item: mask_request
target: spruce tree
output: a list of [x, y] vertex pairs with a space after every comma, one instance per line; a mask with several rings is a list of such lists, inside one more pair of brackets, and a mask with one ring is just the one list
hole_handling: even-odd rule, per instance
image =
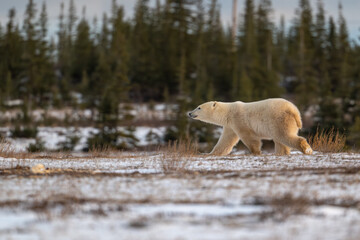
[[191, 85], [189, 73], [189, 67], [191, 64], [190, 60], [191, 48], [189, 32], [191, 28], [190, 24], [194, 17], [191, 8], [195, 1], [170, 0], [165, 2], [164, 11], [164, 31], [169, 33], [170, 41], [171, 41], [168, 50], [167, 48], [168, 54], [174, 54], [172, 60], [173, 67], [168, 65], [176, 78], [177, 91], [178, 95], [176, 99], [177, 107], [176, 112], [175, 129], [171, 128], [168, 128], [165, 140], [185, 139], [189, 139], [189, 127], [186, 112], [189, 107], [190, 85]]
[[270, 18], [272, 13], [271, 0], [263, 0], [258, 4], [256, 27], [256, 37], [258, 49], [258, 56], [260, 56], [258, 61], [258, 65], [257, 69], [261, 74], [260, 78], [255, 87], [256, 91], [259, 93], [258, 97], [262, 99], [272, 97], [280, 97], [281, 91], [279, 84], [279, 79], [277, 75], [275, 67], [274, 62], [276, 50], [274, 46], [273, 35], [273, 30], [274, 28]]
[[[274, 63], [276, 66], [276, 68], [280, 74], [282, 78], [285, 78], [284, 77], [284, 72], [286, 61], [286, 57], [287, 59], [286, 52], [287, 46], [285, 28], [285, 20], [283, 14], [280, 18], [280, 22], [278, 28], [277, 26], [276, 35], [276, 41], [275, 45], [276, 51], [275, 57], [276, 55], [276, 60]], [[284, 83], [284, 79], [283, 79], [282, 79], [282, 83]]]
[[196, 41], [196, 51], [194, 54], [194, 59], [196, 71], [196, 75], [195, 80], [191, 82], [190, 89], [194, 89], [193, 93], [193, 102], [198, 102], [196, 103], [202, 102], [206, 100], [206, 93], [207, 91], [206, 86], [208, 75], [207, 77], [206, 60], [205, 62], [206, 56], [206, 49], [205, 30], [205, 8], [202, 0], [198, 0], [196, 4], [197, 9], [197, 13], [195, 21], [196, 29], [194, 37]]
[[[334, 61], [336, 56], [336, 40], [335, 35], [336, 33], [335, 26], [332, 19], [330, 19], [329, 24], [329, 30], [327, 33], [325, 18], [325, 13], [322, 1], [318, 0], [318, 11], [316, 17], [315, 28], [315, 32], [316, 36], [315, 41], [314, 69], [316, 69], [318, 82], [319, 86], [322, 86], [318, 89], [319, 103], [319, 110], [315, 119], [317, 119], [315, 122], [314, 131], [320, 126], [325, 129], [329, 129], [335, 125], [340, 125], [333, 122], [338, 118], [337, 114], [339, 107], [335, 105], [334, 97], [332, 91], [333, 86], [332, 86], [329, 74], [334, 73], [332, 77], [336, 76], [336, 69], [332, 73], [327, 71], [335, 64], [331, 61]], [[330, 43], [330, 45], [326, 44]]]
[[109, 27], [108, 29], [109, 21], [108, 16], [105, 14], [103, 14], [102, 24], [101, 31], [99, 35], [98, 44], [98, 50], [101, 51], [105, 52], [105, 54], [107, 54], [109, 49]]
[[206, 52], [207, 80], [206, 86], [213, 87], [213, 93], [215, 98], [223, 100], [231, 100], [232, 96], [228, 94], [232, 92], [233, 76], [234, 76], [233, 69], [233, 64], [230, 63], [233, 61], [233, 44], [231, 34], [226, 35], [221, 22], [220, 7], [217, 0], [212, 0], [207, 13], [207, 20], [205, 26]]
[[39, 86], [37, 86], [37, 91], [35, 91], [36, 96], [40, 105], [46, 106], [50, 104], [48, 100], [51, 100], [53, 88], [55, 84], [54, 63], [52, 57], [52, 47], [49, 43], [47, 39], [48, 35], [48, 18], [45, 1], [42, 5], [40, 16], [38, 22], [39, 29], [37, 33], [38, 47], [38, 52], [36, 56], [38, 67], [38, 74], [40, 79], [39, 82]]
[[[105, 56], [103, 51], [100, 52], [100, 58], [98, 67], [94, 74], [98, 77], [98, 84], [106, 85], [102, 89], [99, 106], [98, 107], [99, 119], [98, 126], [100, 129], [100, 133], [96, 135], [88, 141], [89, 148], [98, 147], [103, 147], [108, 146], [118, 148], [127, 148], [136, 146], [137, 139], [134, 137], [132, 128], [127, 128], [126, 131], [119, 131], [117, 127], [120, 121], [132, 120], [128, 112], [129, 108], [127, 105], [129, 85], [128, 72], [128, 52], [127, 48], [128, 30], [128, 26], [124, 20], [124, 13], [123, 8], [118, 6], [114, 0], [112, 8], [110, 42], [109, 55]], [[106, 75], [100, 74], [103, 70]]]
[[249, 101], [259, 98], [260, 85], [260, 81], [259, 72], [257, 68], [259, 66], [258, 59], [258, 51], [256, 39], [255, 18], [255, 8], [253, 0], [245, 0], [245, 12], [243, 18], [243, 23], [240, 27], [240, 45], [239, 49], [240, 57], [240, 62], [239, 60], [240, 67], [239, 82], [238, 87], [240, 90], [240, 100]]
[[139, 98], [145, 100], [154, 99], [159, 92], [156, 91], [158, 83], [154, 79], [154, 65], [153, 61], [156, 57], [154, 53], [154, 48], [152, 47], [152, 43], [153, 33], [150, 24], [150, 11], [148, 6], [149, 2], [148, 0], [138, 0], [135, 6], [135, 15], [133, 20], [134, 24], [131, 36], [131, 41], [130, 70], [129, 74], [131, 78], [132, 84], [135, 91], [141, 94], [137, 94]]
[[91, 32], [90, 27], [87, 21], [85, 15], [85, 11], [82, 18], [77, 26], [76, 35], [74, 41], [73, 56], [72, 73], [72, 77], [74, 80], [75, 87], [80, 85], [83, 73], [85, 71], [87, 75], [91, 75], [93, 70], [95, 67], [94, 45], [93, 41], [91, 37]]
[[343, 4], [339, 3], [339, 9], [338, 32], [338, 46], [340, 59], [340, 78], [338, 96], [343, 98], [346, 102], [346, 100], [349, 96], [349, 67], [350, 69], [349, 62], [349, 57], [350, 47], [349, 38], [346, 21], [343, 15], [342, 10], [342, 5]]
[[327, 41], [328, 67], [328, 75], [330, 79], [331, 87], [331, 92], [335, 97], [337, 89], [339, 89], [340, 85], [340, 67], [339, 69], [340, 54], [338, 50], [338, 42], [337, 31], [335, 23], [332, 17], [331, 16], [329, 20], [328, 33]]
[[2, 74], [0, 79], [5, 80], [10, 78], [12, 83], [12, 87], [7, 88], [7, 83], [3, 83], [5, 88], [11, 89], [11, 91], [16, 89], [16, 91], [11, 92], [11, 97], [8, 98], [18, 98], [23, 95], [25, 90], [20, 84], [21, 73], [22, 67], [23, 45], [23, 39], [21, 35], [18, 27], [15, 23], [16, 13], [15, 9], [9, 9], [9, 18], [3, 38], [3, 48], [4, 50], [0, 60], [2, 63]]
[[[351, 86], [352, 86], [350, 94], [351, 104], [352, 102], [351, 107], [353, 108], [350, 114], [351, 114], [352, 126], [350, 131], [350, 135], [354, 135], [358, 136], [356, 140], [357, 142], [359, 139], [360, 133], [359, 126], [360, 118], [359, 120], [360, 112], [360, 105], [356, 103], [360, 102], [360, 81], [359, 83], [360, 75], [360, 46], [359, 44], [355, 44], [355, 45], [351, 52], [352, 52], [350, 59], [352, 64], [351, 73]], [[360, 41], [360, 36], [359, 39]]]
[[75, 5], [74, 0], [69, 0], [69, 4], [67, 20], [66, 28], [67, 30], [67, 38], [68, 44], [71, 48], [75, 34], [75, 30], [74, 28], [78, 19]]
[[296, 93], [298, 94], [297, 99], [302, 109], [309, 107], [311, 104], [316, 103], [317, 89], [316, 79], [314, 70], [312, 66], [313, 62], [314, 52], [314, 35], [313, 37], [314, 30], [314, 26], [313, 22], [312, 11], [309, 0], [299, 0], [299, 7], [296, 12], [296, 18], [294, 23], [295, 35], [295, 43], [297, 54], [291, 57], [295, 68], [296, 77], [298, 86], [297, 85]]
[[349, 112], [352, 107], [350, 98], [351, 86], [350, 74], [351, 70], [350, 60], [351, 54], [351, 50], [348, 31], [346, 21], [343, 15], [342, 10], [342, 5], [340, 2], [339, 7], [338, 34], [338, 38], [339, 64], [339, 88], [337, 91], [337, 97], [341, 99], [341, 113], [342, 119], [341, 123], [345, 129], [346, 128], [349, 127], [350, 121], [346, 120], [343, 113]]
[[57, 36], [58, 34], [57, 55], [57, 59], [58, 79], [58, 83], [57, 83], [62, 100], [62, 104], [70, 100], [70, 94], [69, 94], [71, 87], [70, 81], [71, 67], [70, 50], [68, 42], [68, 31], [66, 25], [64, 9], [65, 8], [64, 3], [60, 3], [60, 7], [59, 22]]
[[319, 95], [322, 99], [323, 97], [331, 95], [331, 88], [329, 80], [329, 76], [327, 70], [328, 65], [327, 60], [326, 43], [327, 45], [327, 33], [325, 16], [325, 12], [322, 0], [318, 0], [317, 7], [317, 12], [316, 16], [315, 29], [314, 28], [315, 34], [314, 43], [315, 47], [314, 62], [314, 67], [317, 71], [318, 84], [322, 87], [318, 89], [319, 91]]
[[33, 97], [35, 92], [38, 88], [40, 84], [40, 78], [37, 73], [38, 69], [36, 65], [36, 53], [38, 49], [37, 33], [36, 24], [36, 8], [35, 4], [33, 0], [29, 0], [25, 12], [23, 25], [24, 39], [24, 53], [22, 58], [23, 64], [23, 73], [22, 73], [26, 80], [23, 86], [25, 90], [24, 98], [24, 103], [27, 107], [25, 108], [27, 112], [32, 109], [32, 105], [34, 100]]

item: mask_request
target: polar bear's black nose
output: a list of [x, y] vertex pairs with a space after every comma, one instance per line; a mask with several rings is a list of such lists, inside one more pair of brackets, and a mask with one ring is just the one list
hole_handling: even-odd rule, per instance
[[192, 117], [192, 113], [190, 111], [188, 114], [189, 117]]

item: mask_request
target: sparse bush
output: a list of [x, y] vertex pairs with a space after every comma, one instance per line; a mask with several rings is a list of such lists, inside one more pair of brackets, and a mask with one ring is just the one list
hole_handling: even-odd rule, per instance
[[164, 141], [167, 142], [172, 141], [176, 141], [176, 140], [178, 136], [178, 135], [176, 127], [172, 126], [171, 126], [167, 128], [164, 136]]
[[44, 142], [38, 138], [37, 138], [35, 143], [32, 143], [27, 147], [27, 151], [30, 152], [40, 152], [45, 151], [45, 149]]
[[337, 153], [343, 151], [345, 147], [346, 139], [345, 135], [340, 133], [339, 131], [334, 129], [335, 128], [330, 128], [332, 129], [326, 130], [322, 129], [322, 130], [317, 129], [317, 130], [314, 136], [309, 137], [309, 144], [312, 146], [313, 150], [322, 152], [331, 153]]
[[136, 142], [137, 144], [138, 140], [134, 135], [134, 133], [135, 129], [130, 127], [129, 127], [124, 130], [120, 131], [114, 128], [106, 128], [102, 129], [99, 133], [93, 135], [92, 137], [88, 138], [87, 142], [88, 148], [83, 150], [96, 149], [103, 149], [107, 147], [109, 147], [113, 149], [126, 150], [131, 149], [136, 147]]
[[109, 147], [114, 148], [115, 148], [117, 144], [118, 134], [117, 132], [103, 131], [93, 135], [92, 137], [88, 138], [87, 143], [88, 148], [83, 150], [85, 151], [93, 149], [104, 149]]
[[36, 127], [23, 127], [17, 126], [12, 130], [11, 131], [11, 137], [16, 138], [36, 138], [38, 131]]
[[70, 135], [72, 136], [67, 136], [65, 141], [58, 144], [61, 150], [64, 151], [73, 151], [75, 147], [79, 142], [81, 138], [75, 135]]
[[136, 148], [136, 146], [139, 140], [136, 138], [135, 134], [136, 128], [132, 126], [129, 126], [124, 129], [125, 130], [120, 131], [118, 130], [117, 148], [122, 149], [131, 149]]
[[146, 140], [148, 144], [159, 144], [163, 141], [161, 141], [161, 137], [156, 133], [151, 130], [146, 134]]

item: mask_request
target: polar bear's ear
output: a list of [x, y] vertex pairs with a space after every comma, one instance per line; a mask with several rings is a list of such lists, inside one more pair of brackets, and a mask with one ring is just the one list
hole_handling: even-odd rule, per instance
[[215, 107], [217, 103], [218, 102], [214, 101], [212, 107], [215, 108]]

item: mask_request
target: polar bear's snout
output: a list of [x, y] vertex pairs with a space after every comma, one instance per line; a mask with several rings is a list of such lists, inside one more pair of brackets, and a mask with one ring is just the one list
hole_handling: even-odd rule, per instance
[[195, 118], [198, 116], [193, 113], [194, 112], [189, 112], [188, 115], [190, 118]]

